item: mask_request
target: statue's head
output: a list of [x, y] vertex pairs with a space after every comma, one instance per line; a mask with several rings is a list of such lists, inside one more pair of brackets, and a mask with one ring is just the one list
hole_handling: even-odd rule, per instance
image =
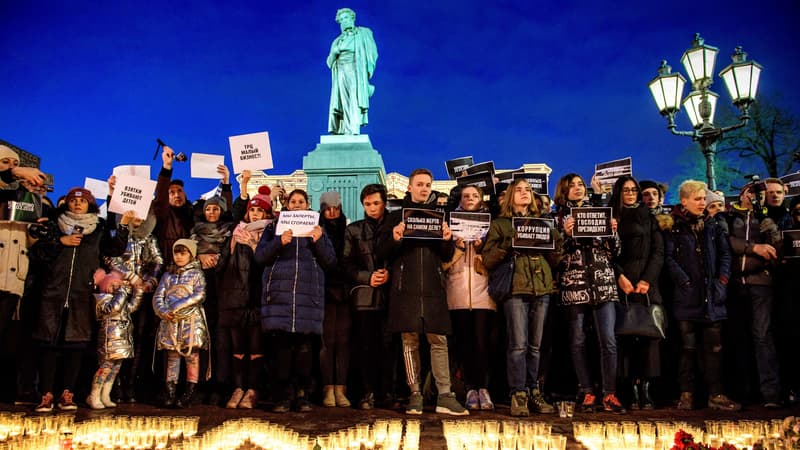
[[342, 31], [349, 29], [354, 27], [354, 25], [356, 14], [352, 9], [348, 8], [342, 8], [337, 10], [336, 17], [336, 22], [340, 24], [340, 27]]

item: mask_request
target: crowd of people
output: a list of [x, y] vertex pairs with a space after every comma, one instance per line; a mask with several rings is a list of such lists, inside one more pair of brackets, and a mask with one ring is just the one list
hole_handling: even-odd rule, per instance
[[[221, 164], [218, 195], [191, 204], [180, 180], [171, 178], [175, 152], [164, 146], [155, 195], [147, 218], [137, 218], [132, 211], [101, 218], [92, 192], [76, 186], [51, 206], [43, 191], [44, 175], [36, 169], [20, 167], [17, 153], [0, 145], [0, 202], [39, 201], [43, 211], [34, 223], [0, 219], [0, 338], [15, 364], [14, 402], [31, 404], [40, 413], [78, 409], [77, 393], [90, 409], [114, 408], [118, 402], [143, 402], [181, 409], [201, 400], [227, 408], [250, 409], [264, 405], [275, 413], [312, 411], [313, 407], [404, 408], [407, 414], [423, 414], [425, 401], [434, 403], [436, 413], [455, 415], [496, 408], [491, 395], [508, 401], [512, 417], [554, 413], [553, 399], [559, 395], [576, 398], [582, 412], [675, 407], [684, 411], [702, 406], [736, 412], [744, 401], [775, 409], [797, 400], [800, 375], [794, 344], [800, 342], [795, 284], [800, 258], [785, 258], [782, 231], [800, 229], [800, 195], [787, 202], [785, 185], [778, 179], [747, 183], [731, 206], [701, 181], [687, 180], [678, 187], [679, 205], [664, 206], [664, 186], [622, 175], [607, 194], [595, 179], [589, 187], [579, 174], [567, 173], [556, 182], [553, 199], [534, 191], [524, 177], [495, 185], [491, 196], [476, 186], [456, 186], [449, 194], [432, 191], [433, 174], [425, 168], [412, 171], [402, 208], [491, 214], [488, 232], [476, 240], [455, 236], [444, 219], [440, 239], [407, 238], [402, 209], [390, 209], [386, 187], [372, 183], [361, 189], [362, 219], [349, 221], [342, 212], [341, 195], [331, 190], [320, 197], [319, 225], [303, 236], [275, 232], [280, 212], [309, 210], [308, 193], [264, 186], [249, 196], [250, 172], [241, 174], [239, 195], [234, 198], [228, 169]], [[663, 305], [669, 319], [666, 339], [617, 334], [618, 319], [626, 304]], [[518, 246], [514, 218], [551, 218], [552, 249]], [[576, 208], [610, 206], [612, 235], [586, 237], [576, 234]], [[496, 294], [490, 287], [507, 270], [508, 294]], [[550, 374], [570, 372], [568, 387]], [[109, 178], [109, 198], [117, 180]]]

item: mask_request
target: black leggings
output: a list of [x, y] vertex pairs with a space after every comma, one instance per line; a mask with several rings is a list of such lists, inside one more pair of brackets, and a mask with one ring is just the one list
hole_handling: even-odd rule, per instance
[[478, 309], [470, 310], [450, 310], [451, 316], [454, 342], [456, 349], [457, 364], [462, 366], [466, 390], [477, 389], [488, 387], [490, 336], [495, 312], [488, 309]]
[[349, 344], [349, 338], [351, 326], [351, 313], [349, 304], [345, 302], [331, 302], [325, 304], [325, 312], [323, 326], [322, 346], [319, 355], [320, 359], [321, 379], [323, 385], [346, 385], [350, 359]]
[[[40, 372], [40, 389], [43, 393], [52, 392], [57, 398], [63, 388], [74, 392], [81, 367], [83, 349], [64, 349], [60, 350], [51, 348], [42, 348], [39, 370]], [[61, 362], [60, 366], [62, 374], [61, 384], [57, 392], [56, 388], [56, 372], [59, 367], [58, 362], [60, 356]]]
[[309, 334], [301, 334], [277, 331], [270, 334], [270, 354], [271, 372], [275, 382], [274, 398], [278, 401], [290, 399], [293, 393], [297, 395], [301, 389], [307, 397], [311, 385], [312, 355], [312, 344], [316, 336]]

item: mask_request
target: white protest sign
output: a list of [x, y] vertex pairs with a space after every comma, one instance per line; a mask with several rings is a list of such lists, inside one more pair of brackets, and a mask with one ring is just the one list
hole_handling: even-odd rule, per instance
[[217, 171], [217, 167], [224, 164], [224, 156], [220, 155], [197, 153], [192, 153], [190, 166], [191, 166], [191, 178], [202, 178], [221, 179], [222, 175]]
[[287, 230], [292, 230], [294, 237], [309, 237], [312, 231], [319, 223], [319, 213], [315, 211], [291, 211], [281, 210], [275, 232], [276, 238], [283, 234]]
[[156, 186], [156, 181], [138, 177], [126, 175], [118, 175], [114, 191], [108, 206], [108, 211], [113, 213], [124, 214], [126, 211], [133, 210], [137, 218], [146, 219], [150, 205], [153, 199]]
[[240, 173], [247, 169], [254, 170], [263, 170], [273, 168], [273, 164], [270, 144], [268, 132], [261, 132], [242, 135], [230, 136], [229, 141], [234, 173]]
[[114, 167], [112, 174], [118, 176], [123, 175], [134, 176], [147, 179], [150, 179], [150, 165], [122, 165]]
[[101, 200], [105, 199], [108, 195], [109, 190], [107, 181], [105, 181], [88, 177], [85, 177], [84, 188], [90, 191], [95, 198]]
[[201, 195], [200, 197], [202, 200], [206, 200], [218, 195], [221, 195], [221, 190], [219, 186], [218, 186], [213, 189]]
[[104, 219], [107, 219], [107, 215], [108, 211], [107, 209], [108, 205], [104, 202], [103, 204], [99, 206], [98, 216]]

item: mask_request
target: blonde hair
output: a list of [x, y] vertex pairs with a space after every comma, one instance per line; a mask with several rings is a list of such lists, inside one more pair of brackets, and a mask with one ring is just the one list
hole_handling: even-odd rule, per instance
[[701, 181], [693, 180], [690, 179], [685, 181], [680, 185], [679, 190], [679, 196], [681, 199], [686, 198], [690, 198], [692, 194], [698, 191], [705, 191], [707, 187], [706, 183]]
[[524, 182], [531, 189], [531, 202], [527, 207], [529, 213], [538, 216], [539, 214], [539, 209], [536, 201], [535, 194], [532, 189], [529, 182], [523, 178], [516, 178], [506, 190], [506, 194], [501, 205], [500, 216], [503, 217], [512, 217], [514, 213], [514, 199], [513, 201], [515, 187]]

